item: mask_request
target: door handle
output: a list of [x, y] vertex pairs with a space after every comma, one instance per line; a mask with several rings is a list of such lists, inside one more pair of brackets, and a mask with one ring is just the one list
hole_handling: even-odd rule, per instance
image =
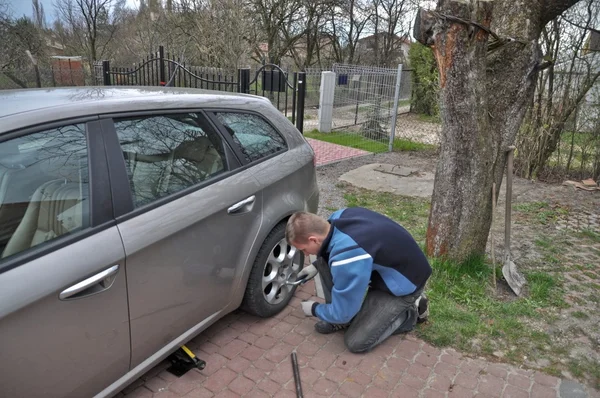
[[254, 202], [255, 200], [255, 195], [253, 195], [233, 205], [228, 208], [228, 213], [231, 214], [236, 212], [243, 208], [245, 206]]
[[[78, 298], [89, 294], [93, 294], [109, 288], [112, 284], [114, 280], [113, 276], [118, 272], [119, 265], [117, 264], [68, 288], [61, 292], [59, 297], [62, 301], [71, 298]], [[90, 290], [89, 292], [85, 292], [86, 290]]]

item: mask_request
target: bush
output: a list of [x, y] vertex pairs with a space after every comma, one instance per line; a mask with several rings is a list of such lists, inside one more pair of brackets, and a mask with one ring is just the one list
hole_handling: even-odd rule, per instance
[[435, 117], [439, 117], [438, 88], [439, 90], [439, 75], [435, 59], [431, 49], [415, 41], [411, 46], [409, 53], [410, 64], [413, 69], [412, 77], [413, 81], [413, 90], [412, 109], [417, 113]]

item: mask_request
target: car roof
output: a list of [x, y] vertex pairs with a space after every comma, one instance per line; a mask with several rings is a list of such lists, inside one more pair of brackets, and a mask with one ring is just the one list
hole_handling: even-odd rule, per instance
[[251, 109], [260, 104], [271, 103], [266, 98], [252, 95], [190, 88], [178, 88], [149, 86], [121, 87], [99, 86], [60, 88], [4, 90], [0, 91], [0, 134], [24, 127], [66, 119], [101, 114], [162, 109], [213, 107], [227, 107], [234, 106], [241, 109], [247, 108]]

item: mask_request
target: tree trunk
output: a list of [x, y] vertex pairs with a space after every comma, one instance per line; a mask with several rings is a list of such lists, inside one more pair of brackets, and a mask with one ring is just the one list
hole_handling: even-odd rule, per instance
[[[484, 26], [489, 26], [499, 37], [518, 39], [506, 43], [493, 51], [488, 51], [488, 34], [479, 28], [442, 17], [437, 18], [432, 32], [433, 45], [440, 75], [442, 131], [441, 143], [426, 241], [427, 255], [445, 257], [460, 262], [471, 257], [484, 254], [491, 222], [492, 200], [492, 185], [496, 181], [496, 194], [500, 190], [506, 159], [506, 150], [514, 142], [527, 108], [533, 97], [541, 55], [538, 40], [548, 17], [559, 15], [578, 0], [548, 0], [544, 2], [527, 0], [439, 0], [437, 9], [439, 13], [477, 22]], [[430, 39], [422, 44], [432, 44]]]
[[[428, 254], [436, 256], [448, 255], [454, 259], [466, 259], [475, 247], [484, 247], [488, 236], [481, 234], [487, 223], [485, 208], [491, 207], [490, 197], [493, 178], [493, 136], [489, 122], [485, 80], [486, 71], [485, 56], [487, 46], [488, 34], [481, 30], [474, 30], [463, 24], [446, 20], [439, 22], [436, 30], [434, 52], [439, 67], [442, 128], [441, 145], [436, 174], [426, 244]], [[458, 1], [445, 2], [440, 12], [467, 20], [473, 20], [489, 27], [492, 15], [492, 2], [480, 2], [472, 9], [469, 3]], [[481, 191], [487, 191], [484, 196]]]

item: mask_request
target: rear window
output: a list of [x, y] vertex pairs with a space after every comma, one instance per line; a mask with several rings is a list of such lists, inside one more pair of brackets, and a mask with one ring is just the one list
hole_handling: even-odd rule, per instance
[[239, 147], [247, 162], [253, 162], [287, 149], [286, 143], [284, 139], [268, 122], [258, 115], [246, 113], [224, 112], [219, 112], [216, 115]]

